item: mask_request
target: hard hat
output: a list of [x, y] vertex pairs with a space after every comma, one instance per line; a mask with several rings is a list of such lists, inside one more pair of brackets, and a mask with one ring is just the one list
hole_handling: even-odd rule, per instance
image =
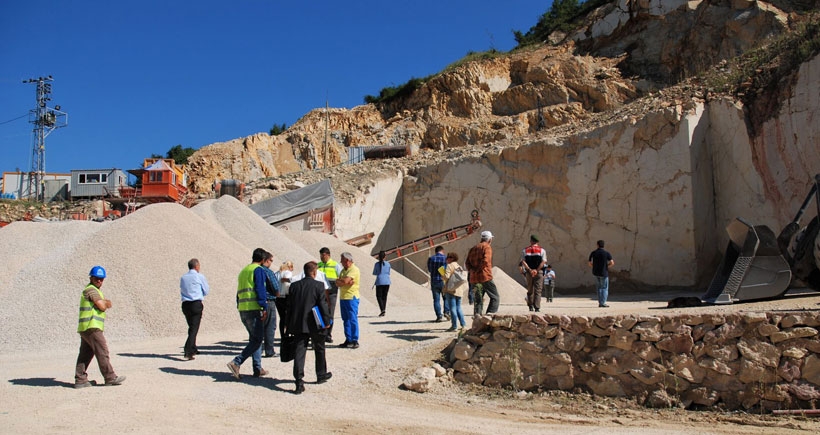
[[481, 239], [484, 240], [489, 240], [493, 238], [493, 234], [489, 231], [482, 231], [481, 234]]
[[100, 266], [94, 266], [91, 270], [89, 274], [90, 277], [94, 277], [97, 278], [102, 279], [106, 278], [106, 272], [104, 268]]

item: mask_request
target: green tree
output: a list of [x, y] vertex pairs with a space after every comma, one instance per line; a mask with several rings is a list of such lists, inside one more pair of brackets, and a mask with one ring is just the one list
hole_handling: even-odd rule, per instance
[[528, 45], [542, 43], [555, 31], [570, 32], [577, 26], [590, 11], [603, 5], [612, 2], [612, 0], [589, 0], [585, 1], [573, 0], [554, 0], [550, 10], [542, 15], [539, 19], [536, 25], [531, 28], [525, 33], [518, 31], [513, 31], [514, 36], [519, 48]]
[[196, 150], [192, 148], [188, 147], [183, 148], [182, 145], [178, 144], [170, 149], [167, 153], [165, 158], [173, 159], [176, 164], [181, 165], [186, 164], [188, 159]]
[[406, 83], [400, 86], [386, 87], [381, 90], [378, 96], [368, 95], [364, 96], [364, 102], [367, 104], [387, 103], [401, 98], [405, 98], [409, 96], [416, 90], [433, 77], [433, 75], [423, 78], [417, 78], [413, 77]]
[[288, 126], [284, 123], [280, 124], [282, 125], [274, 124], [270, 129], [269, 133], [271, 136], [275, 136], [280, 134], [286, 131], [287, 127]]

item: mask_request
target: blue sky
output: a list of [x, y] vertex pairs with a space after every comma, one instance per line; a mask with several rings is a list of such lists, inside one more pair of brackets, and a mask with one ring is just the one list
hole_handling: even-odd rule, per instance
[[106, 1], [0, 0], [0, 172], [31, 169], [32, 124], [28, 123], [28, 112], [36, 106], [36, 86], [22, 80], [53, 75], [51, 103], [68, 113], [68, 125], [51, 133], [46, 139], [46, 172], [63, 174], [73, 169], [136, 168], [150, 154], [163, 154], [176, 145], [194, 148], [268, 131], [274, 123], [291, 125], [306, 113], [327, 103], [332, 107], [350, 108], [363, 104], [364, 95], [376, 95], [383, 88], [435, 73], [472, 51], [509, 50], [515, 46], [513, 30], [525, 32], [549, 9], [551, 1], [509, 0], [324, 1], [222, 0]]

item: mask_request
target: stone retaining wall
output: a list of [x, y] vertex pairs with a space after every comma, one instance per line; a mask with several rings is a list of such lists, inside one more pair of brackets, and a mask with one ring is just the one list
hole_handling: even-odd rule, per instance
[[801, 312], [706, 314], [574, 317], [547, 314], [482, 316], [475, 318], [471, 329], [455, 343], [449, 356], [456, 381], [525, 390], [581, 390], [604, 396], [634, 397], [649, 406], [708, 406], [717, 405], [727, 409], [813, 409], [820, 394], [820, 342], [817, 327], [820, 323], [820, 311]]

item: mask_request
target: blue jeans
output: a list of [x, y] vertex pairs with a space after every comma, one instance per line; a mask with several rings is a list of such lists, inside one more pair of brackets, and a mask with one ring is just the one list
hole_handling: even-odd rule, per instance
[[266, 357], [275, 354], [274, 343], [277, 326], [277, 312], [275, 304], [275, 300], [268, 300], [267, 318], [265, 323], [264, 340], [264, 349]]
[[[446, 297], [442, 293], [443, 283], [431, 283], [431, 288], [433, 300], [433, 305], [436, 316], [437, 319], [442, 317], [442, 301]], [[444, 314], [450, 315], [450, 309], [445, 300], [444, 309]]]
[[457, 318], [460, 323], [461, 327], [465, 327], [466, 324], [461, 305], [461, 297], [457, 297], [449, 294], [445, 294], [446, 303], [449, 308], [451, 316], [451, 326], [454, 330], [457, 326]]
[[604, 277], [599, 276], [595, 276], [597, 285], [598, 302], [600, 306], [606, 305], [607, 300], [608, 296], [608, 285], [609, 283], [608, 276]]
[[261, 369], [261, 347], [264, 337], [264, 325], [262, 321], [260, 311], [239, 311], [241, 320], [249, 334], [249, 342], [239, 355], [234, 358], [233, 362], [239, 367], [248, 357], [252, 357], [253, 367], [254, 373], [258, 373]]
[[344, 325], [344, 330], [346, 341], [350, 343], [358, 342], [359, 337], [358, 314], [359, 298], [355, 298], [350, 300], [339, 300], [340, 311]]

